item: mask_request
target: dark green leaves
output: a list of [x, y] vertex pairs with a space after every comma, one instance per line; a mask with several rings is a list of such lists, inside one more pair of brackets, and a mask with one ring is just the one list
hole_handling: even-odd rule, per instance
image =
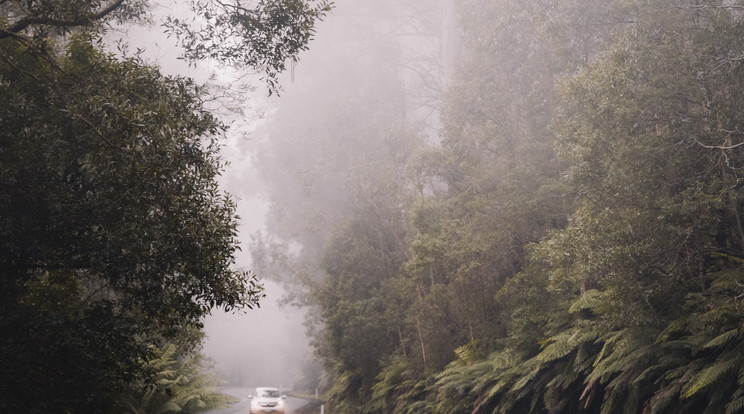
[[163, 25], [179, 39], [185, 49], [184, 57], [191, 61], [211, 59], [247, 66], [262, 71], [270, 94], [278, 92], [277, 75], [285, 70], [288, 61], [297, 61], [300, 53], [306, 49], [315, 32], [315, 23], [331, 11], [332, 3], [325, 0], [260, 0], [252, 7], [246, 7], [239, 1], [196, 0], [191, 2], [191, 9], [198, 17], [197, 21], [190, 21], [168, 16]]
[[[217, 187], [216, 179], [221, 170], [216, 139], [225, 128], [202, 107], [202, 99], [191, 80], [166, 77], [136, 57], [115, 58], [95, 49], [85, 37], [73, 37], [64, 54], [51, 61], [10, 40], [0, 40], [0, 93], [8, 102], [0, 110], [0, 304], [0, 352], [4, 379], [0, 391], [3, 411], [18, 412], [72, 411], [109, 412], [114, 392], [137, 373], [148, 344], [177, 339], [187, 327], [199, 326], [203, 317], [214, 307], [238, 308], [255, 305], [260, 290], [250, 274], [232, 269], [237, 245], [234, 201]], [[43, 398], [30, 397], [44, 389]]]

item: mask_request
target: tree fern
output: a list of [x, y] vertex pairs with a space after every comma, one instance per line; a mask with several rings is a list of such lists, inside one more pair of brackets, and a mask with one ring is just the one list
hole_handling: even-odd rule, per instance
[[611, 332], [603, 337], [603, 346], [596, 358], [594, 364], [595, 367], [602, 364], [606, 364], [608, 359], [606, 356], [614, 355], [616, 360], [618, 355], [624, 355], [629, 349], [630, 342], [628, 336], [628, 331], [624, 329], [619, 331]]
[[416, 378], [406, 380], [399, 386], [397, 391], [401, 393], [396, 398], [396, 404], [394, 412], [404, 414], [414, 414], [431, 411], [427, 397], [429, 390], [429, 381], [425, 378]]
[[634, 385], [642, 383], [644, 381], [654, 378], [660, 374], [663, 370], [667, 368], [667, 365], [663, 364], [656, 364], [647, 367], [637, 376], [635, 378], [632, 383]]
[[482, 394], [486, 389], [490, 389], [502, 374], [524, 362], [524, 360], [511, 350], [505, 350], [490, 354], [487, 360], [480, 362], [476, 362], [469, 371], [473, 375], [480, 379], [475, 384], [472, 391], [477, 394]]
[[417, 401], [412, 403], [401, 408], [400, 411], [395, 411], [404, 414], [415, 414], [426, 413], [431, 412], [431, 408], [427, 402], [423, 401]]
[[491, 378], [490, 361], [478, 361], [469, 366], [464, 364], [462, 361], [457, 360], [451, 363], [437, 376], [434, 385], [437, 394], [436, 397], [437, 402], [434, 411], [444, 413], [462, 411], [464, 407], [471, 406], [475, 399], [470, 393], [473, 387], [478, 383], [486, 381]]
[[372, 394], [370, 399], [365, 405], [373, 411], [389, 411], [389, 407], [394, 403], [395, 397], [395, 392], [397, 387], [402, 381], [402, 376], [407, 368], [406, 360], [402, 357], [395, 357], [390, 360], [376, 377], [377, 382], [371, 387]]
[[[597, 378], [604, 383], [610, 380], [613, 375], [619, 375], [628, 374], [632, 375], [637, 374], [639, 369], [651, 362], [656, 355], [653, 349], [643, 346], [634, 349], [634, 342], [629, 342], [628, 348], [620, 349], [603, 360], [602, 363], [595, 365], [595, 369], [590, 373], [589, 378]], [[614, 380], [609, 384], [613, 387], [619, 385]], [[630, 381], [630, 378], [625, 378]]]
[[121, 398], [121, 404], [123, 412], [135, 414], [156, 414], [172, 412], [187, 413], [198, 413], [227, 407], [234, 399], [229, 396], [219, 393], [216, 388], [217, 383], [212, 374], [205, 372], [199, 355], [183, 359], [178, 358], [176, 346], [171, 344], [161, 348], [153, 349], [153, 357], [146, 363], [154, 375], [150, 380], [141, 379], [131, 385], [129, 389]]
[[728, 269], [708, 274], [707, 278], [711, 280], [711, 292], [716, 293], [729, 291], [741, 293], [744, 288], [742, 284], [744, 281], [744, 267], [736, 267], [738, 268]]
[[574, 364], [567, 363], [562, 366], [561, 371], [548, 382], [547, 387], [549, 389], [555, 389], [560, 392], [572, 386], [581, 376], [583, 370]]
[[705, 368], [700, 371], [695, 375], [684, 386], [681, 394], [683, 398], [689, 398], [711, 386], [712, 385], [721, 381], [726, 381], [726, 376], [739, 368], [741, 363], [741, 357], [735, 356], [716, 360], [712, 365]]
[[657, 391], [649, 402], [649, 410], [650, 414], [655, 414], [663, 412], [672, 402], [676, 400], [679, 394], [679, 390], [681, 389], [681, 383], [675, 381], [668, 385], [661, 388]]
[[656, 342], [661, 343], [678, 337], [687, 333], [689, 321], [686, 317], [682, 318], [676, 319], [666, 325], [666, 326], [658, 336], [657, 335]]

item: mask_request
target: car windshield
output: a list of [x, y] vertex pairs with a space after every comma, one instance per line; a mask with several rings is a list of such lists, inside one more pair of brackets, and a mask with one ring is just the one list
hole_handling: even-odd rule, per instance
[[278, 398], [281, 396], [280, 395], [279, 391], [275, 390], [264, 390], [260, 393], [260, 397], [265, 398]]

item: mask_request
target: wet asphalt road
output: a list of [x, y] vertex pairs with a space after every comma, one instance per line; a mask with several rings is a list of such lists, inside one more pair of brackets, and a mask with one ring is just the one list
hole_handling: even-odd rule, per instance
[[[250, 400], [248, 397], [253, 393], [254, 388], [242, 387], [223, 387], [221, 391], [238, 399], [238, 402], [231, 407], [227, 409], [209, 412], [211, 414], [249, 414]], [[308, 402], [308, 400], [290, 396], [285, 399], [286, 408], [285, 409], [285, 414], [292, 414], [295, 410], [305, 406]]]

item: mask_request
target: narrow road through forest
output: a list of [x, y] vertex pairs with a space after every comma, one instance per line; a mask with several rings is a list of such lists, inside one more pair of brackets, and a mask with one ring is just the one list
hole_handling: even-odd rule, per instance
[[[249, 396], [254, 392], [254, 387], [225, 387], [220, 390], [224, 393], [235, 397], [238, 401], [229, 408], [210, 412], [210, 414], [248, 414], [250, 407], [250, 400]], [[285, 401], [286, 405], [285, 414], [294, 414], [298, 410], [306, 406], [312, 402], [312, 400], [288, 395]]]

